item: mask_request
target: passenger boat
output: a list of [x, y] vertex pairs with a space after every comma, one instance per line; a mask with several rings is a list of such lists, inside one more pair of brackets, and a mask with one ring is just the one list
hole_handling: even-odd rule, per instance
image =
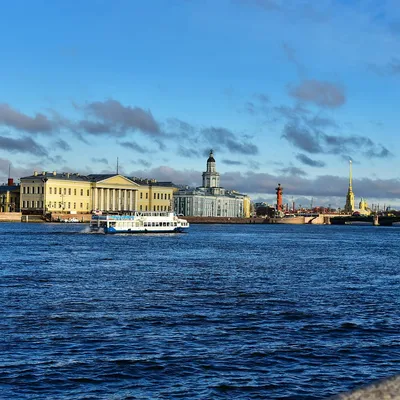
[[189, 223], [184, 219], [178, 218], [174, 212], [132, 212], [121, 215], [106, 214], [106, 215], [93, 214], [90, 223], [90, 232], [117, 233], [178, 233], [187, 231], [189, 227]]

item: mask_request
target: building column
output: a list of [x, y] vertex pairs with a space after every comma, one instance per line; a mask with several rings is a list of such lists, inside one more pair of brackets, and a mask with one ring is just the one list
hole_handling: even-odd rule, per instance
[[93, 188], [93, 203], [92, 205], [94, 210], [97, 210], [97, 188]]
[[124, 199], [123, 208], [126, 212], [127, 208], [128, 203], [127, 202], [128, 190], [126, 189], [123, 190], [124, 194]]
[[103, 211], [104, 207], [104, 190], [105, 189], [101, 188], [99, 190], [99, 210], [102, 211]]
[[109, 190], [108, 188], [103, 190], [105, 190], [105, 208], [104, 206], [105, 211], [108, 211], [109, 209]]
[[129, 210], [132, 211], [134, 210], [133, 205], [133, 190], [129, 190]]

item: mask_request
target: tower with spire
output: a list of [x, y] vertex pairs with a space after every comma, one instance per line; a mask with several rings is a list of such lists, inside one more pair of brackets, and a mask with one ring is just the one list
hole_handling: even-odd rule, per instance
[[219, 188], [220, 186], [220, 175], [216, 170], [216, 165], [213, 153], [213, 150], [210, 150], [209, 159], [208, 157], [207, 162], [206, 171], [202, 173], [203, 183], [203, 187], [208, 189], [215, 188]]
[[352, 188], [352, 160], [349, 160], [349, 186], [346, 198], [346, 204], [344, 210], [347, 213], [353, 213], [354, 209], [354, 194]]

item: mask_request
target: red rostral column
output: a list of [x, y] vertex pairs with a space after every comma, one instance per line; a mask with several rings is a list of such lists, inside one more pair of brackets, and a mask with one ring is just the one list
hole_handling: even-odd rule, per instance
[[280, 184], [281, 183], [278, 183], [278, 187], [274, 190], [276, 190], [277, 200], [276, 208], [278, 211], [282, 211], [282, 193], [283, 189]]

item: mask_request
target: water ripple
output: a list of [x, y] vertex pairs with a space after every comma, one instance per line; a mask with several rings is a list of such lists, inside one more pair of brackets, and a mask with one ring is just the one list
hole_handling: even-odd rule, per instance
[[81, 225], [39, 224], [6, 224], [0, 224], [0, 235], [3, 243], [0, 276], [3, 314], [0, 323], [0, 391], [2, 398], [33, 399], [210, 399], [320, 399], [398, 372], [400, 355], [398, 286], [399, 230], [369, 227], [282, 226], [254, 225], [242, 226], [194, 225], [188, 235], [127, 236], [87, 235]]

